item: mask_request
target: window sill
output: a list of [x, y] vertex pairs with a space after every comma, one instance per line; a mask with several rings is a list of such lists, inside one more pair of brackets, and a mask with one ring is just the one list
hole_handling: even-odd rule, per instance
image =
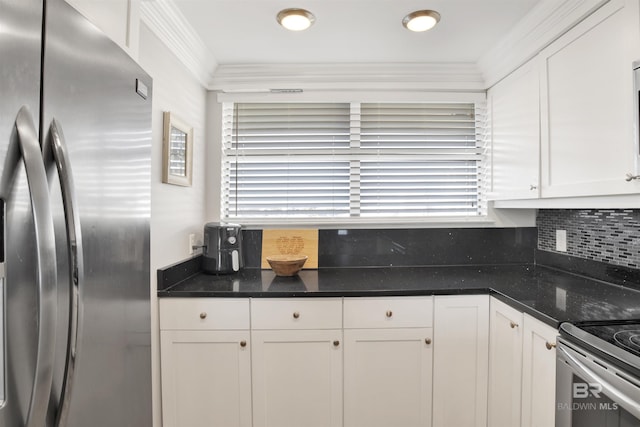
[[261, 218], [225, 219], [221, 221], [232, 223], [238, 223], [249, 229], [278, 228], [307, 228], [330, 229], [344, 228], [351, 229], [365, 228], [369, 229], [410, 228], [475, 228], [492, 227], [496, 225], [496, 221], [486, 216], [477, 217], [456, 217], [384, 218], [352, 219], [348, 220], [339, 218], [319, 218], [291, 219]]

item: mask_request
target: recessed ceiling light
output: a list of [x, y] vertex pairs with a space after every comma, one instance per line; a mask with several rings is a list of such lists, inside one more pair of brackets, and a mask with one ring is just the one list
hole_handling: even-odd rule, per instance
[[440, 19], [440, 15], [438, 12], [431, 10], [419, 10], [411, 13], [404, 17], [402, 22], [403, 26], [412, 31], [417, 32], [421, 32], [426, 31], [432, 28], [438, 23]]
[[291, 8], [280, 11], [277, 16], [278, 23], [285, 28], [292, 31], [300, 31], [305, 30], [313, 24], [315, 20], [315, 16], [310, 12], [303, 9]]

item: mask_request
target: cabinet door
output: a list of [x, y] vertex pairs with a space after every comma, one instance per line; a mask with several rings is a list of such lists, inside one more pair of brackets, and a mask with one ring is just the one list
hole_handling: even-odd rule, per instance
[[558, 331], [530, 316], [525, 313], [524, 317], [523, 366], [522, 418], [521, 427], [551, 426], [555, 425], [555, 408], [556, 356], [555, 348]]
[[640, 58], [640, 35], [637, 0], [612, 0], [541, 52], [541, 145], [542, 183], [541, 196], [546, 197], [579, 196], [636, 193], [640, 191], [640, 181], [625, 182], [625, 174], [636, 172], [635, 162], [638, 157], [633, 124], [639, 112], [633, 110], [634, 99], [632, 62]]
[[518, 199], [537, 198], [539, 194], [540, 126], [539, 103], [539, 68], [535, 58], [492, 88], [488, 94], [491, 122], [492, 150], [492, 189], [489, 195], [490, 199]]
[[345, 346], [344, 351], [345, 374], [344, 381], [344, 421], [346, 427], [386, 427], [391, 426], [414, 427], [427, 427], [431, 425], [432, 375], [432, 328], [408, 328], [404, 329], [353, 329], [344, 331]]
[[489, 412], [488, 416], [489, 426], [501, 427], [518, 426], [521, 418], [522, 361], [523, 331], [523, 314], [519, 311], [496, 299], [491, 297], [490, 306], [489, 393]]
[[251, 427], [251, 381], [249, 339], [249, 331], [193, 331], [165, 330], [161, 333], [161, 363], [163, 427]]
[[139, 14], [138, 5], [132, 5], [130, 0], [114, 0], [107, 2], [91, 0], [65, 0], [69, 3], [125, 50], [133, 48], [132, 43], [137, 43], [137, 40], [131, 40], [132, 37], [137, 37], [132, 30], [138, 30], [138, 24], [135, 18], [139, 18], [136, 14]]
[[270, 330], [252, 331], [253, 352], [252, 357], [253, 419], [255, 427], [341, 427], [343, 414], [342, 331], [338, 329], [332, 330]]
[[434, 310], [434, 338], [433, 342], [434, 356], [433, 381], [433, 427], [475, 427], [486, 426], [487, 420], [488, 347], [489, 341], [489, 295], [478, 295], [476, 296], [436, 296]]

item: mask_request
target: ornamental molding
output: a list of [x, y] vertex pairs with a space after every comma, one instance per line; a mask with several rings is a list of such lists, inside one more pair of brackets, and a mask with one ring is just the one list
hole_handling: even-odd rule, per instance
[[141, 0], [140, 5], [141, 19], [196, 78], [206, 89], [221, 92], [261, 92], [275, 89], [336, 90], [468, 91], [472, 92], [483, 91], [492, 86], [539, 53], [543, 49], [601, 6], [613, 0], [544, 0], [537, 5], [493, 48], [479, 59], [477, 63], [426, 63], [282, 64], [232, 64], [218, 65], [215, 58], [172, 0]]
[[389, 64], [375, 63], [329, 64], [260, 64], [238, 65], [220, 65], [216, 71], [209, 87], [212, 90], [227, 92], [255, 91], [257, 92], [282, 89], [323, 90], [415, 90], [484, 91], [483, 77], [475, 64], [463, 63], [431, 63]]
[[149, 28], [183, 64], [187, 70], [191, 72], [200, 83], [206, 88], [213, 77], [213, 73], [217, 66], [217, 62], [202, 40], [172, 0], [143, 0], [140, 4], [140, 18]]

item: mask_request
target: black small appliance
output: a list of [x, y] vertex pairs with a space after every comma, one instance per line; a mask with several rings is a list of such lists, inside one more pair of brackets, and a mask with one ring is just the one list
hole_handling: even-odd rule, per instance
[[223, 274], [237, 272], [244, 266], [242, 250], [242, 232], [241, 225], [225, 223], [212, 222], [205, 224], [204, 229], [203, 269], [206, 273], [215, 274]]

